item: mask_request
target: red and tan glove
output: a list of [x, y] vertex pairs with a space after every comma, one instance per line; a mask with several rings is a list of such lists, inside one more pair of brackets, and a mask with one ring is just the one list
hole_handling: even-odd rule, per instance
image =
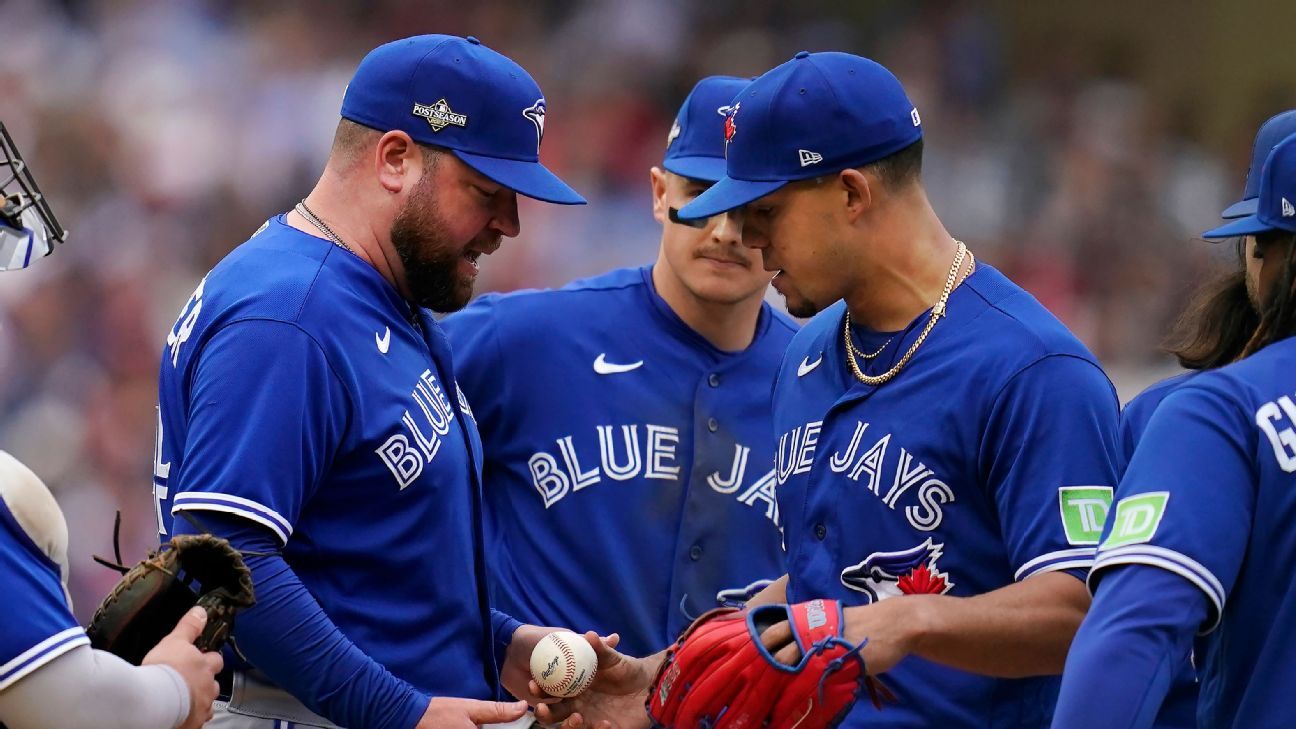
[[[830, 600], [815, 600], [794, 605], [768, 605], [741, 611], [729, 609], [711, 611], [690, 626], [671, 649], [651, 688], [646, 706], [655, 726], [661, 729], [745, 729], [765, 726], [774, 729], [820, 729], [838, 724], [853, 705], [861, 687], [867, 688], [876, 706], [881, 707], [881, 698], [894, 698], [879, 682], [867, 676], [860, 649], [842, 638], [843, 616], [839, 602]], [[802, 656], [796, 665], [781, 664], [762, 644], [761, 633], [768, 627], [787, 620]]]

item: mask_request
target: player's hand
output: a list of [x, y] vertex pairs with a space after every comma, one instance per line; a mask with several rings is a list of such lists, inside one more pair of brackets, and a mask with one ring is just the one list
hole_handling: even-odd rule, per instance
[[530, 656], [538, 643], [544, 636], [561, 629], [552, 627], [546, 627], [524, 624], [515, 630], [506, 652], [504, 663], [501, 667], [501, 685], [514, 696], [526, 700], [534, 705], [544, 701], [555, 700], [542, 695], [532, 694], [529, 687], [531, 679], [530, 670]]
[[[545, 724], [561, 723], [562, 729], [645, 729], [651, 725], [644, 705], [648, 689], [664, 657], [664, 652], [645, 658], [634, 658], [615, 651], [620, 638], [615, 634], [602, 639], [591, 631], [584, 635], [594, 648], [598, 659], [598, 670], [590, 687], [578, 696], [560, 701], [538, 705], [536, 709], [536, 719]], [[531, 681], [528, 689], [532, 694], [544, 696], [538, 685]]]
[[142, 665], [164, 664], [177, 671], [188, 686], [190, 698], [190, 713], [179, 729], [197, 729], [213, 717], [212, 705], [220, 690], [214, 676], [224, 667], [221, 653], [212, 652], [204, 653], [193, 645], [207, 624], [207, 612], [198, 606], [185, 614], [171, 633], [160, 641], [143, 659]]
[[[914, 606], [903, 601], [912, 601], [919, 596], [890, 598], [870, 605], [843, 608], [845, 624], [842, 634], [844, 638], [854, 644], [867, 640], [862, 652], [868, 676], [885, 673], [913, 651], [916, 632], [912, 630]], [[788, 622], [782, 621], [767, 628], [761, 635], [762, 644], [779, 662], [789, 665], [796, 665], [802, 657]]]
[[447, 697], [434, 697], [415, 729], [474, 729], [485, 724], [505, 723], [514, 721], [520, 718], [526, 713], [527, 705], [525, 701], [508, 702], [497, 702]]

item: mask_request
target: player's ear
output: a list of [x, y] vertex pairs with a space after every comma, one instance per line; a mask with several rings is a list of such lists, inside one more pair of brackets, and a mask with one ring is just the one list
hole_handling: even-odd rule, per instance
[[422, 171], [422, 152], [406, 132], [394, 130], [382, 135], [375, 147], [373, 161], [379, 184], [388, 192], [397, 193], [412, 185]]
[[839, 173], [836, 182], [840, 187], [848, 219], [853, 222], [866, 212], [872, 207], [874, 198], [874, 185], [876, 180], [858, 169], [848, 168]]
[[669, 174], [659, 167], [653, 166], [650, 170], [650, 182], [652, 197], [652, 209], [654, 218], [663, 226], [667, 223], [667, 204], [665, 198]]

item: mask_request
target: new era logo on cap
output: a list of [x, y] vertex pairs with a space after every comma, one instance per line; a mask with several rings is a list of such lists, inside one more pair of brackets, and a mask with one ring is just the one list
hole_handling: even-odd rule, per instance
[[1296, 206], [1291, 201], [1296, 195], [1296, 134], [1292, 134], [1273, 147], [1262, 166], [1260, 174], [1259, 194], [1256, 200], [1256, 213], [1237, 219], [1202, 234], [1203, 239], [1213, 240], [1255, 235], [1276, 230], [1296, 232]]
[[821, 154], [805, 149], [799, 149], [798, 151], [799, 159], [801, 167], [804, 167], [822, 162], [823, 158]]
[[918, 111], [915, 107], [911, 111], [911, 118], [913, 126], [917, 127], [921, 125], [921, 119]]

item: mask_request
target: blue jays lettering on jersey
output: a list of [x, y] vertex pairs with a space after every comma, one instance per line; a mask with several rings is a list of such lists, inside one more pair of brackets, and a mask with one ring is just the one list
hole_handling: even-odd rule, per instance
[[1194, 648], [1201, 685], [1197, 723], [1207, 728], [1286, 726], [1296, 672], [1290, 657], [1296, 649], [1296, 600], [1290, 568], [1296, 557], [1296, 437], [1296, 339], [1286, 339], [1225, 368], [1200, 374], [1177, 388], [1158, 407], [1121, 482], [1089, 583], [1095, 588], [1107, 568], [1127, 564], [1149, 565], [1177, 573], [1205, 593], [1212, 609]]
[[486, 296], [443, 322], [454, 348], [463, 387], [473, 404], [484, 442], [487, 517], [491, 532], [492, 592], [498, 608], [525, 621], [621, 633], [623, 650], [640, 655], [661, 650], [696, 616], [717, 605], [717, 594], [738, 595], [755, 582], [777, 578], [784, 573], [774, 489], [774, 435], [770, 419], [770, 393], [778, 362], [796, 327], [791, 320], [764, 305], [751, 346], [739, 353], [723, 353], [683, 323], [654, 290], [650, 267], [618, 270], [559, 289]]
[[[1064, 570], [1081, 577], [1091, 562], [1116, 477], [1117, 397], [1092, 355], [1040, 304], [990, 266], [983, 264], [950, 296], [947, 313], [899, 376], [878, 388], [859, 383], [848, 369], [843, 343], [844, 303], [822, 312], [795, 336], [780, 370], [774, 396], [775, 430], [780, 433], [777, 456], [778, 498], [785, 521], [790, 602], [827, 597], [855, 606], [910, 593], [982, 594], [1044, 572]], [[901, 700], [880, 713], [861, 701], [843, 727], [1047, 727], [1058, 687], [1058, 678], [998, 679], [970, 674], [910, 655], [884, 677]], [[863, 352], [883, 351], [866, 369], [871, 374], [883, 373], [909, 348], [928, 318], [926, 312], [896, 336], [868, 331], [857, 345]]]
[[419, 311], [413, 324], [409, 306], [371, 265], [329, 242], [294, 230], [279, 215], [215, 267], [191, 297], [170, 335], [161, 366], [158, 453], [155, 465], [155, 490], [162, 533], [186, 511], [201, 522], [203, 510], [235, 514], [266, 527], [283, 543], [283, 556], [338, 628], [369, 656], [418, 689], [433, 694], [486, 699], [498, 694], [481, 555], [480, 443], [470, 409], [457, 387], [445, 336], [427, 312]]
[[89, 644], [89, 639], [72, 614], [59, 565], [54, 562], [33, 542], [4, 501], [0, 498], [0, 583], [7, 605], [19, 607], [7, 611], [0, 633], [0, 691], [74, 648]]

